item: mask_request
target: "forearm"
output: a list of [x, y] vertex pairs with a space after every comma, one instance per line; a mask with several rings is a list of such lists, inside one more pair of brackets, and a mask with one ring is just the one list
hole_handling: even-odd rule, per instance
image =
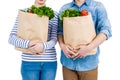
[[63, 36], [64, 35], [58, 35], [58, 42], [61, 48], [62, 45], [64, 45]]
[[56, 30], [53, 32], [52, 33], [50, 37], [51, 37], [49, 41], [45, 42], [43, 42], [44, 48], [44, 50], [53, 48], [53, 46], [54, 48], [57, 42], [57, 30]]
[[9, 36], [9, 38], [8, 42], [13, 45], [17, 47], [24, 48], [28, 48], [29, 42], [30, 41], [22, 39], [17, 36], [18, 24], [18, 17], [17, 17], [13, 28]]
[[43, 43], [44, 47], [44, 50], [53, 48], [53, 46], [54, 48], [57, 42], [57, 39], [53, 39], [47, 42], [45, 42]]
[[91, 50], [98, 47], [98, 46], [104, 42], [107, 38], [105, 34], [101, 32], [95, 37], [95, 38], [88, 46], [88, 48], [92, 49]]
[[19, 38], [15, 35], [10, 35], [9, 39], [9, 43], [17, 47], [24, 48], [28, 48], [29, 44], [29, 41], [28, 40], [24, 40], [20, 38]]
[[49, 21], [50, 23], [49, 22], [49, 27], [50, 33], [48, 30], [49, 33], [48, 34], [50, 39], [49, 40], [49, 41], [43, 43], [44, 47], [44, 51], [46, 49], [50, 49], [54, 47], [55, 47], [55, 46], [57, 42], [57, 35], [58, 21], [58, 13], [56, 11], [55, 14], [54, 18]]
[[54, 47], [55, 47], [55, 46], [57, 42], [57, 25], [54, 24], [54, 26], [52, 26], [52, 29], [50, 33], [49, 34], [49, 38], [51, 39], [48, 39], [49, 41], [43, 43], [44, 45], [44, 51], [46, 49], [50, 49]]

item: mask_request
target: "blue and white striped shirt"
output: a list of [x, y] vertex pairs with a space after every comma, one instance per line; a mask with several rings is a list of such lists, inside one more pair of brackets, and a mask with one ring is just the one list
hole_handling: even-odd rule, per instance
[[[53, 13], [55, 14], [54, 18], [53, 18], [50, 20], [49, 21], [48, 36], [48, 41], [43, 43], [44, 45], [45, 52], [40, 55], [34, 55], [23, 53], [22, 54], [22, 60], [24, 61], [39, 62], [49, 62], [58, 60], [56, 58], [56, 51], [55, 46], [57, 42], [57, 35], [58, 21], [58, 13], [56, 12]], [[18, 37], [17, 36], [18, 22], [18, 18], [17, 16], [16, 21], [12, 30], [10, 34], [8, 42], [13, 45], [17, 47], [24, 48], [28, 48], [29, 42], [31, 41], [27, 40], [24, 40]]]

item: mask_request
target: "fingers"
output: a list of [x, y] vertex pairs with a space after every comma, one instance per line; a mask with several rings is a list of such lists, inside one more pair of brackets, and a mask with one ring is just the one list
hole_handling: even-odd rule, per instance
[[83, 57], [79, 54], [75, 56], [73, 58], [75, 61], [77, 58], [81, 58]]
[[73, 48], [68, 45], [67, 46], [69, 50], [75, 50]]
[[29, 46], [30, 47], [31, 47], [35, 46], [38, 42], [39, 41], [30, 41]]
[[29, 50], [32, 54], [36, 55], [40, 55], [44, 52], [39, 52], [35, 50]]
[[75, 61], [77, 58], [85, 58], [86, 56], [85, 55], [80, 53], [76, 53], [77, 54], [72, 56], [72, 57]]
[[43, 53], [43, 43], [36, 41], [31, 41], [28, 49], [29, 49], [30, 52], [34, 54], [39, 54]]
[[74, 55], [77, 54], [72, 51], [67, 52], [71, 55]]
[[43, 53], [43, 51], [39, 50], [34, 46], [27, 49], [33, 54], [38, 54], [36, 55]]
[[67, 58], [71, 58], [71, 55], [69, 54], [66, 55]]
[[72, 54], [68, 51], [63, 53], [65, 54], [67, 58], [72, 58]]
[[37, 53], [35, 49], [34, 48], [30, 48], [28, 49], [32, 54], [36, 54]]
[[30, 47], [31, 47], [35, 45], [41, 41], [36, 40], [34, 41], [30, 41], [29, 46]]

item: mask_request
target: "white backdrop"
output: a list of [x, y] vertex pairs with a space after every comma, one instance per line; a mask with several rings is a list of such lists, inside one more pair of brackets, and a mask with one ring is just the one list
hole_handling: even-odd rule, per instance
[[[21, 52], [15, 50], [13, 46], [8, 44], [8, 39], [9, 33], [11, 30], [13, 26], [15, 19], [17, 15], [17, 10], [23, 8], [25, 8], [31, 6], [34, 2], [34, 0], [2, 0], [2, 2], [0, 2], [0, 38], [0, 75], [0, 80], [21, 80], [20, 70], [21, 60]], [[118, 39], [118, 34], [119, 36], [120, 32], [118, 28], [120, 27], [119, 22], [120, 14], [120, 10], [118, 9], [119, 3], [117, 0], [98, 0], [100, 1], [104, 4], [107, 10], [109, 18], [111, 22], [113, 35], [112, 38], [105, 42], [101, 46], [100, 45], [101, 49], [99, 68], [99, 73], [98, 80], [120, 80], [120, 78], [118, 72], [120, 72], [120, 60], [119, 55], [120, 53], [118, 45], [120, 44], [120, 39]], [[60, 7], [64, 4], [73, 0], [47, 0], [47, 4], [45, 5], [52, 7], [54, 10], [59, 11]], [[56, 45], [57, 49], [58, 64], [58, 68], [57, 73], [56, 80], [62, 80], [62, 76], [61, 65], [59, 60], [60, 58], [60, 52], [59, 47], [60, 46]]]

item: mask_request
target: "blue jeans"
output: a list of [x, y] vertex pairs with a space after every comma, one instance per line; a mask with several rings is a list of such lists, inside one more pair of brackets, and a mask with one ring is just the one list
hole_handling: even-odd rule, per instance
[[57, 65], [57, 61], [53, 62], [28, 62], [22, 61], [21, 68], [21, 70], [22, 80], [55, 80]]

